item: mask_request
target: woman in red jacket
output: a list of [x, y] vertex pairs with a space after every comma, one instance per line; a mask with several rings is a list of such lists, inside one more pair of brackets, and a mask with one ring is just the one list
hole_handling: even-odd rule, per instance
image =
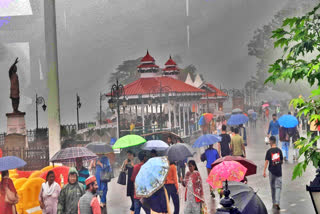
[[181, 179], [183, 186], [186, 187], [185, 198], [185, 205], [184, 214], [196, 214], [200, 213], [201, 209], [201, 202], [204, 202], [203, 191], [202, 180], [196, 164], [194, 160], [190, 160], [188, 163], [189, 171], [186, 175], [185, 180]]

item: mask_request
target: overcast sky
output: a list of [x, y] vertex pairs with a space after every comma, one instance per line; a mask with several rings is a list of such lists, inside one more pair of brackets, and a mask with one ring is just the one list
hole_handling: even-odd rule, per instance
[[[163, 66], [170, 54], [178, 54], [182, 57], [183, 63], [180, 67], [193, 63], [202, 74], [219, 88], [220, 84], [225, 88], [242, 88], [248, 77], [256, 71], [256, 59], [247, 55], [247, 45], [253, 36], [254, 30], [269, 22], [277, 11], [289, 0], [189, 0], [189, 17], [186, 16], [186, 0], [71, 0], [57, 0], [57, 13], [59, 68], [61, 107], [61, 119], [63, 124], [76, 123], [75, 102], [75, 96], [78, 91], [82, 101], [82, 107], [80, 111], [80, 121], [91, 121], [93, 117], [99, 108], [99, 92], [108, 92], [110, 87], [107, 83], [109, 75], [123, 60], [134, 59], [145, 55], [147, 48], [159, 66]], [[4, 131], [6, 126], [6, 113], [11, 111], [9, 96], [9, 81], [7, 73], [11, 62], [17, 53], [22, 59], [19, 69], [21, 75], [20, 79], [28, 80], [28, 72], [40, 79], [20, 82], [21, 92], [25, 100], [21, 110], [27, 112], [27, 129], [35, 128], [34, 104], [31, 105], [36, 92], [46, 98], [45, 79], [41, 80], [42, 73], [46, 71], [44, 60], [42, 59], [44, 46], [43, 33], [43, 24], [37, 18], [37, 23], [29, 26], [19, 26], [19, 30], [23, 27], [25, 31], [31, 31], [39, 41], [39, 46], [31, 46], [30, 51], [31, 55], [38, 50], [42, 70], [28, 68], [29, 52], [25, 50], [25, 44], [19, 48], [13, 45], [7, 45], [5, 49], [0, 50], [11, 54], [1, 54], [0, 65], [1, 69], [5, 75], [0, 75], [1, 90], [0, 95], [2, 102], [0, 108], [0, 131]], [[47, 126], [47, 114], [40, 112], [40, 126]], [[190, 25], [190, 48], [187, 47], [187, 25]], [[14, 29], [16, 24], [14, 20], [5, 26]], [[33, 1], [41, 9], [42, 4], [37, 4], [38, 0]], [[4, 26], [0, 30], [0, 35], [6, 35], [1, 32]], [[104, 106], [108, 105], [105, 101]]]

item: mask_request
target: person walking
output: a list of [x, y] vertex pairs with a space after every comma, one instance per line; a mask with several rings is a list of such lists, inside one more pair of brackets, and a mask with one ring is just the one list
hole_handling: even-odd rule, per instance
[[[132, 176], [131, 175], [131, 180], [134, 184], [137, 175], [140, 170], [142, 165], [147, 161], [147, 157], [145, 153], [146, 152], [140, 151], [138, 155], [138, 157], [140, 161], [140, 163], [135, 165], [133, 169]], [[146, 214], [150, 214], [150, 209], [143, 206], [141, 202], [139, 197], [136, 196], [136, 192], [134, 192], [134, 214], [140, 214], [141, 208], [141, 206], [144, 210]]]
[[[2, 179], [0, 183], [0, 213], [7, 214], [17, 214], [17, 212], [15, 204], [17, 204], [19, 200], [16, 189], [15, 188], [13, 182], [9, 177], [9, 173], [7, 169], [6, 171], [2, 171], [1, 174]], [[6, 201], [5, 198], [8, 193], [10, 193], [10, 197], [11, 196], [13, 197], [7, 198], [11, 201]]]
[[247, 146], [247, 135], [245, 126], [242, 124], [240, 124], [239, 127], [239, 135], [242, 136], [244, 143], [245, 146]]
[[59, 184], [55, 182], [55, 174], [53, 171], [49, 171], [47, 174], [45, 183], [43, 183], [40, 191], [39, 198], [40, 208], [42, 209], [42, 213], [45, 214], [55, 214], [57, 213], [58, 199], [61, 189]]
[[186, 187], [185, 198], [185, 203], [184, 214], [199, 214], [201, 210], [201, 202], [204, 202], [202, 180], [196, 164], [194, 160], [190, 160], [188, 163], [189, 172], [187, 172], [185, 179], [181, 179], [181, 181], [184, 187]]
[[280, 210], [280, 199], [282, 184], [282, 168], [283, 158], [282, 151], [277, 147], [276, 142], [276, 138], [272, 135], [269, 139], [270, 144], [271, 148], [266, 152], [264, 169], [263, 176], [266, 177], [266, 169], [268, 166], [269, 174], [269, 179], [271, 190], [272, 195], [273, 209]]
[[221, 153], [220, 152], [221, 157], [225, 157], [226, 156], [231, 155], [230, 146], [231, 139], [230, 135], [226, 133], [227, 128], [226, 125], [222, 125], [222, 134], [220, 134], [221, 139], [221, 143], [220, 141], [219, 144], [218, 143], [220, 149], [219, 149]]
[[184, 180], [185, 176], [185, 172], [187, 161], [187, 159], [186, 159], [182, 161], [177, 161], [177, 169], [178, 177], [179, 183], [180, 181], [181, 176]]
[[280, 125], [277, 119], [277, 118], [276, 114], [273, 114], [272, 117], [272, 121], [270, 121], [268, 130], [267, 134], [269, 138], [270, 136], [270, 134], [276, 138], [276, 144], [278, 148], [279, 135], [279, 131]]
[[84, 186], [80, 183], [78, 181], [78, 173], [76, 169], [77, 168], [72, 167], [69, 169], [68, 178], [68, 184], [64, 186], [63, 187], [58, 198], [58, 203], [57, 214], [74, 214], [78, 213], [78, 202], [80, 198], [85, 192]]
[[99, 202], [96, 196], [96, 194], [98, 187], [97, 181], [95, 176], [90, 176], [85, 180], [86, 188], [86, 192], [80, 199], [78, 203], [78, 214], [101, 214], [101, 210]]
[[231, 142], [230, 146], [231, 152], [233, 156], [241, 156], [245, 158], [246, 158], [246, 153], [243, 139], [239, 134], [239, 128], [234, 128], [234, 131], [235, 135], [231, 138]]
[[179, 190], [177, 174], [177, 169], [174, 163], [171, 162], [165, 183], [165, 187], [167, 191], [169, 197], [169, 201], [171, 197], [172, 198], [175, 209], [174, 210], [174, 214], [179, 214], [180, 207], [179, 202], [179, 197], [178, 190]]
[[288, 129], [286, 128], [281, 126], [279, 130], [279, 139], [281, 143], [282, 147], [282, 151], [284, 156], [284, 160], [287, 161], [288, 161], [289, 155], [289, 148], [290, 142], [289, 144], [290, 138], [289, 139]]
[[300, 137], [299, 132], [297, 126], [293, 128], [288, 128], [289, 142], [291, 138], [292, 142], [291, 140], [292, 143], [293, 151], [293, 161], [297, 161], [299, 156], [299, 149], [297, 149], [295, 143]]
[[99, 157], [99, 158], [96, 162], [96, 175], [95, 175], [98, 185], [98, 190], [97, 192], [100, 197], [100, 205], [102, 208], [106, 207], [107, 198], [108, 184], [109, 181], [103, 180], [101, 176], [104, 173], [112, 173], [112, 170], [110, 162], [108, 158], [104, 155], [103, 155]]
[[84, 185], [85, 188], [85, 182], [86, 178], [88, 178], [90, 174], [89, 175], [89, 170], [83, 166], [83, 162], [82, 158], [76, 158], [76, 168], [78, 172], [79, 176], [78, 178], [78, 182], [79, 182]]
[[124, 161], [123, 166], [123, 171], [127, 171], [127, 196], [130, 197], [131, 201], [131, 206], [130, 208], [131, 214], [135, 213], [134, 212], [134, 184], [131, 180], [132, 172], [133, 174], [134, 162], [134, 153], [130, 150], [128, 150], [127, 153], [127, 159]]

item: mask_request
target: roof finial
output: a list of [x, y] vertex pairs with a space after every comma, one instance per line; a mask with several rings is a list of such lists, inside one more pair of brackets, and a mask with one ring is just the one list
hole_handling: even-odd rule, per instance
[[147, 54], [149, 54], [148, 49], [147, 50]]
[[172, 59], [171, 54], [170, 55], [170, 59]]

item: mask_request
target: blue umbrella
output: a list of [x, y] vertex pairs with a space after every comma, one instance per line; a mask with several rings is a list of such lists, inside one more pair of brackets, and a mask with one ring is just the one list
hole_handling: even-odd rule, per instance
[[150, 159], [144, 164], [142, 166], [136, 177], [135, 182], [136, 197], [144, 197], [148, 198], [161, 188], [162, 188], [166, 180], [167, 175], [169, 170], [169, 162], [167, 158], [168, 157], [155, 157]]
[[248, 122], [249, 118], [243, 114], [235, 114], [230, 116], [232, 117], [227, 121], [227, 125], [238, 125], [243, 124], [247, 122]]
[[150, 150], [162, 151], [166, 150], [169, 146], [168, 144], [161, 140], [150, 140], [146, 142], [142, 148], [144, 150], [148, 150], [152, 151]]
[[278, 120], [278, 121], [281, 127], [282, 126], [286, 128], [293, 128], [297, 126], [298, 125], [298, 121], [297, 118], [291, 115], [285, 115], [281, 116]]
[[116, 138], [111, 138], [110, 143], [111, 146], [113, 146], [117, 140]]
[[194, 148], [199, 148], [205, 146], [211, 145], [217, 142], [220, 142], [221, 141], [221, 137], [217, 135], [210, 134], [207, 134], [200, 136], [195, 142], [192, 146]]
[[23, 160], [15, 156], [6, 156], [1, 158], [0, 159], [0, 171], [5, 171], [7, 170], [14, 169], [22, 167], [26, 165], [26, 162]]

